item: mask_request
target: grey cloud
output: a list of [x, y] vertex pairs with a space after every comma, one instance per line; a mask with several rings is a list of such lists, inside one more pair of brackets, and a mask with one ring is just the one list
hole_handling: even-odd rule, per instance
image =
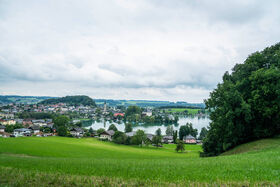
[[[94, 97], [98, 96], [111, 98], [152, 99], [202, 101], [221, 79], [224, 72], [230, 70], [235, 63], [241, 63], [251, 53], [278, 42], [280, 29], [280, 14], [278, 10], [280, 3], [274, 0], [263, 2], [252, 0], [222, 1], [216, 0], [212, 1], [202, 0], [197, 1], [139, 0], [131, 1], [121, 0], [99, 1], [86, 0], [80, 1], [71, 0], [67, 1], [42, 1], [30, 0], [26, 1], [10, 0], [2, 0], [0, 4], [0, 94], [7, 93], [20, 94], [33, 92], [38, 95], [88, 94]], [[34, 89], [33, 84], [42, 89]]]

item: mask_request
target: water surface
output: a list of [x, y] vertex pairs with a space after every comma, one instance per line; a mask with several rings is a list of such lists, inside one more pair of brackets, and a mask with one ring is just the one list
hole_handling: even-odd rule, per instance
[[[204, 118], [200, 118], [196, 116], [197, 117], [180, 117], [177, 125], [173, 125], [174, 130], [179, 130], [180, 126], [185, 125], [187, 122], [192, 123], [194, 128], [198, 129], [198, 131], [199, 133], [202, 127], [206, 127], [209, 125], [210, 121], [210, 119], [206, 117]], [[166, 129], [168, 125], [162, 124], [151, 124], [147, 125], [141, 124], [136, 124], [138, 125], [133, 125], [133, 131], [140, 129], [145, 131], [145, 133], [149, 133], [154, 134], [157, 129], [160, 128], [163, 134], [165, 134]], [[125, 126], [124, 123], [119, 124], [117, 123], [111, 122], [111, 123], [107, 121], [108, 122], [100, 122], [94, 121], [91, 126], [87, 127], [89, 128], [91, 127], [95, 130], [100, 129], [98, 128], [103, 128], [107, 130], [108, 128], [111, 124], [115, 124], [115, 125], [119, 131], [124, 131]]]

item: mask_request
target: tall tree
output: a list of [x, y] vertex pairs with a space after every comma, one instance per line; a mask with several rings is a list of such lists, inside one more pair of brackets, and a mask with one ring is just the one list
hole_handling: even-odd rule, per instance
[[177, 143], [178, 133], [177, 129], [176, 131], [173, 131], [173, 142], [176, 143]]
[[237, 145], [260, 138], [270, 137], [280, 133], [280, 62], [280, 43], [279, 43], [260, 52], [257, 52], [249, 56], [244, 63], [235, 65], [230, 75], [227, 71], [224, 75], [222, 83], [218, 84], [216, 89], [210, 93], [210, 98], [205, 101], [206, 106], [211, 112], [210, 117], [211, 121], [208, 133], [203, 144], [204, 156], [210, 156], [217, 155], [232, 148]]
[[126, 123], [125, 126], [125, 132], [132, 132], [133, 128], [132, 130], [132, 124], [130, 123]]
[[69, 121], [70, 121], [68, 117], [64, 115], [61, 115], [59, 116], [54, 119], [54, 126], [57, 128], [61, 126], [67, 127], [69, 125]]
[[185, 145], [183, 141], [182, 140], [178, 140], [177, 143], [175, 150], [178, 152], [179, 151], [183, 152], [185, 149]]
[[161, 136], [161, 130], [162, 129], [158, 128], [155, 133], [157, 136]]
[[201, 130], [200, 134], [198, 139], [203, 140], [206, 136], [208, 132], [208, 131], [204, 126]]
[[173, 125], [169, 125], [168, 127], [167, 125], [166, 131], [166, 135], [171, 136], [173, 135]]
[[146, 136], [144, 132], [145, 131], [138, 129], [140, 130], [137, 130], [135, 135], [133, 136], [131, 140], [132, 144], [137, 145], [141, 145], [142, 148], [142, 144], [144, 144], [145, 139], [146, 141]]
[[155, 136], [153, 136], [152, 141], [152, 143], [156, 145], [158, 148], [162, 143], [162, 137], [157, 135]]
[[198, 133], [198, 130], [194, 128], [193, 129], [192, 123], [186, 123], [186, 125], [181, 126], [179, 130], [179, 139], [182, 140], [184, 136], [191, 135], [194, 137], [196, 137]]
[[113, 124], [111, 124], [108, 129], [109, 130], [118, 131], [117, 127]]

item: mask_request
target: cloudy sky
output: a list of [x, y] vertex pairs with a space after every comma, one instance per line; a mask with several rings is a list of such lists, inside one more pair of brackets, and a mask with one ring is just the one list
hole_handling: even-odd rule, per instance
[[249, 54], [274, 44], [280, 41], [280, 0], [259, 1], [255, 0], [234, 0], [230, 1], [216, 0], [99, 0], [0, 0], [0, 94], [59, 96], [82, 94], [97, 98], [128, 99], [145, 99], [196, 102], [202, 102], [221, 80], [223, 73], [230, 70], [234, 64], [243, 62]]

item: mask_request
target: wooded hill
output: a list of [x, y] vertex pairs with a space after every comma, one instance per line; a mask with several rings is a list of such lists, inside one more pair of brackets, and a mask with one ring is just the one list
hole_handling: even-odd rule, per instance
[[78, 96], [69, 96], [58, 98], [47, 99], [43, 101], [42, 101], [38, 104], [50, 104], [65, 103], [69, 105], [78, 106], [76, 105], [92, 106], [96, 106], [96, 105], [92, 98], [91, 98], [87, 96], [80, 95]]

